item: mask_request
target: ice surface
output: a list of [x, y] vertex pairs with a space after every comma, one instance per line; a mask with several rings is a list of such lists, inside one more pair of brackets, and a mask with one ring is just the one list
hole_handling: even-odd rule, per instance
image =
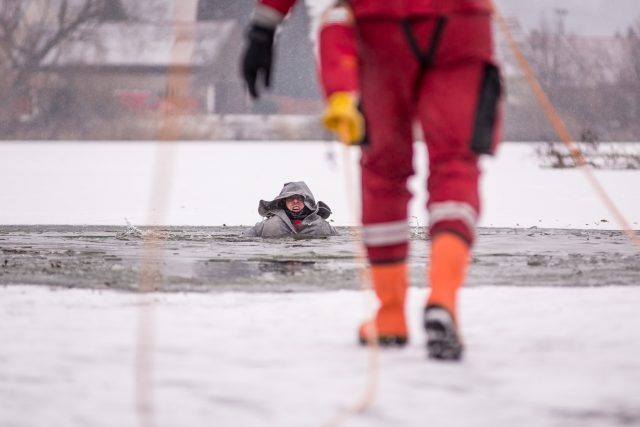
[[[358, 322], [367, 315], [368, 296], [356, 290], [293, 294], [201, 293], [142, 294], [88, 290], [58, 290], [41, 287], [0, 286], [0, 425], [13, 427], [56, 426], [140, 426], [136, 411], [137, 395], [149, 403], [154, 426], [261, 426], [300, 427], [325, 425], [341, 411], [359, 401], [368, 380], [368, 351], [356, 346], [355, 333]], [[380, 352], [377, 372], [379, 384], [373, 405], [362, 414], [348, 419], [340, 426], [553, 426], [610, 427], [640, 425], [640, 371], [638, 329], [640, 325], [640, 287], [554, 288], [476, 287], [461, 291], [461, 321], [467, 348], [466, 358], [460, 365], [426, 360], [419, 317], [426, 290], [412, 288], [409, 294], [408, 315], [412, 339], [407, 349]]]
[[[260, 220], [256, 208], [260, 199], [271, 199], [278, 194], [284, 183], [294, 180], [305, 180], [317, 199], [325, 202], [332, 208], [334, 225], [355, 225], [359, 217], [358, 184], [347, 179], [345, 164], [351, 164], [354, 178], [357, 172], [358, 149], [347, 150], [333, 142], [179, 142], [172, 148], [171, 159], [163, 169], [154, 169], [167, 144], [147, 142], [91, 142], [75, 143], [25, 142], [0, 144], [0, 182], [7, 183], [0, 194], [0, 224], [88, 224], [121, 225], [125, 216], [135, 225], [161, 224], [180, 225], [251, 225]], [[616, 229], [620, 228], [579, 170], [541, 168], [546, 160], [537, 158], [536, 151], [540, 144], [504, 143], [495, 158], [483, 158], [482, 202], [483, 208], [480, 225], [486, 227], [520, 227]], [[633, 228], [640, 228], [640, 198], [635, 183], [640, 182], [640, 170], [599, 170], [594, 173]], [[416, 144], [416, 175], [409, 183], [415, 196], [410, 205], [411, 213], [422, 224], [426, 224], [424, 183], [426, 179], [425, 151], [422, 144]], [[169, 183], [158, 192], [167, 204], [153, 203], [154, 177], [163, 177]], [[640, 143], [628, 143], [624, 147], [635, 147], [637, 153]]]
[[[153, 164], [158, 148], [154, 143], [0, 143], [0, 181], [6, 183], [0, 195], [0, 224], [103, 224], [95, 226], [0, 225], [0, 426], [223, 426], [321, 427], [359, 400], [368, 379], [368, 352], [355, 344], [357, 322], [371, 314], [371, 295], [358, 289], [358, 242], [352, 230], [340, 227], [341, 237], [312, 240], [264, 240], [243, 237], [243, 226], [257, 221], [257, 200], [274, 196], [286, 180], [305, 179], [317, 197], [332, 206], [337, 226], [353, 222], [355, 195], [347, 197], [341, 152], [329, 143], [181, 143], [176, 147], [167, 212], [154, 212], [151, 202]], [[426, 297], [424, 269], [430, 258], [423, 228], [417, 227], [411, 240], [409, 314], [412, 341], [407, 349], [379, 353], [379, 386], [374, 404], [363, 414], [347, 419], [341, 426], [574, 426], [587, 427], [640, 425], [640, 339], [639, 253], [620, 231], [596, 198], [579, 171], [540, 168], [532, 144], [505, 144], [496, 159], [484, 159], [484, 217], [478, 240], [465, 289], [461, 293], [461, 321], [468, 352], [461, 365], [426, 361], [418, 315]], [[640, 219], [640, 199], [636, 196], [639, 171], [596, 171], [596, 175], [636, 229]], [[162, 293], [137, 294], [140, 268], [146, 261], [163, 273]], [[412, 224], [424, 224], [424, 194], [412, 202]], [[177, 226], [148, 229], [146, 219], [154, 214]], [[425, 164], [417, 162], [418, 175], [410, 183], [416, 191], [424, 181]], [[139, 417], [138, 404], [149, 404], [151, 424]], [[155, 257], [145, 250], [152, 237], [162, 243]]]

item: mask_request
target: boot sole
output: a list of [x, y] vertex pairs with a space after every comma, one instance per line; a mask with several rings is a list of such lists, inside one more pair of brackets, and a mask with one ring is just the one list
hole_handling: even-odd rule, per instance
[[[377, 344], [381, 347], [402, 347], [406, 345], [408, 341], [408, 337], [404, 336], [386, 335], [382, 336], [377, 336]], [[366, 337], [358, 336], [359, 344], [363, 346], [366, 346], [370, 343]]]
[[462, 359], [462, 346], [457, 342], [446, 339], [428, 339], [427, 346], [428, 357], [431, 359], [457, 361]]
[[463, 346], [457, 333], [451, 323], [445, 322], [440, 319], [430, 319], [425, 321], [424, 325], [427, 335], [427, 344], [426, 344], [428, 356], [431, 359], [456, 361], [462, 359], [463, 350]]

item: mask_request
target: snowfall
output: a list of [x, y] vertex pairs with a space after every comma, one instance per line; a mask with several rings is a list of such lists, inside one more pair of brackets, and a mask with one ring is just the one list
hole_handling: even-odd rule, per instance
[[[143, 293], [13, 283], [0, 287], [0, 427], [66, 426], [427, 426], [640, 426], [640, 288], [637, 281], [623, 286], [469, 286], [460, 293], [460, 322], [466, 348], [465, 358], [458, 363], [427, 360], [419, 317], [428, 289], [411, 287], [406, 309], [412, 337], [406, 349], [370, 349], [357, 346], [354, 334], [359, 323], [376, 308], [370, 290], [347, 290], [303, 292], [165, 292]], [[305, 179], [317, 198], [331, 205], [336, 226], [357, 224], [357, 153], [328, 142], [154, 144], [149, 142], [45, 143], [0, 143], [0, 183], [0, 224], [94, 224], [251, 225], [257, 221], [257, 200], [275, 197], [284, 182]], [[497, 157], [483, 160], [483, 227], [596, 230], [622, 229], [579, 170], [543, 168], [533, 144], [504, 144]], [[633, 229], [640, 223], [639, 171], [635, 170], [596, 170], [595, 176]], [[413, 225], [424, 225], [424, 160], [418, 160], [410, 185], [416, 195], [410, 207]], [[417, 159], [424, 158], [424, 148], [416, 146]]]

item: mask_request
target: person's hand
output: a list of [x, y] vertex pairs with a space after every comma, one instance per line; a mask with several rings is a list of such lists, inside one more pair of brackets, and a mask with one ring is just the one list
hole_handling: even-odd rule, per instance
[[273, 46], [275, 30], [255, 24], [253, 24], [249, 29], [247, 33], [247, 47], [244, 53], [241, 66], [242, 70], [242, 75], [253, 98], [257, 99], [259, 95], [257, 88], [257, 81], [261, 76], [265, 87], [270, 87], [270, 79], [273, 57]]
[[328, 97], [328, 102], [322, 117], [323, 125], [328, 129], [337, 134], [341, 142], [350, 145], [360, 144], [364, 136], [365, 124], [362, 113], [358, 110], [356, 97], [352, 94], [347, 92], [337, 92]]

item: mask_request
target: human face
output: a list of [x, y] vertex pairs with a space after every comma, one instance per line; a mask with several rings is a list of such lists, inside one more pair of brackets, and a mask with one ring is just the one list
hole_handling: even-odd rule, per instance
[[292, 212], [297, 213], [304, 209], [304, 199], [302, 196], [298, 195], [294, 195], [287, 198], [286, 197], [285, 203], [288, 210]]

